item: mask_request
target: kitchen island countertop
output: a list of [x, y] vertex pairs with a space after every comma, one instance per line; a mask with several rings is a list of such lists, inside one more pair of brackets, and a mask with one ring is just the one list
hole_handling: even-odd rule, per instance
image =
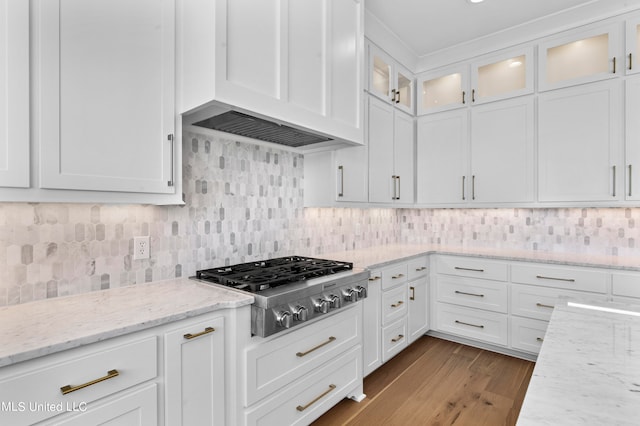
[[611, 303], [571, 302], [566, 300], [556, 305], [518, 419], [517, 426], [566, 425], [638, 425], [640, 410], [640, 306]]
[[253, 303], [253, 296], [201, 283], [185, 278], [180, 278], [44, 300], [0, 308], [0, 367], [88, 344], [217, 310], [244, 306]]

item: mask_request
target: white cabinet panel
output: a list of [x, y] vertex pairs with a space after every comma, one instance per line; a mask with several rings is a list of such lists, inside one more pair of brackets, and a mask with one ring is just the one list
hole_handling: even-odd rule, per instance
[[393, 126], [394, 112], [392, 107], [377, 99], [369, 96], [369, 126], [368, 133], [369, 137], [368, 141], [369, 147], [369, 202], [377, 202], [388, 203], [392, 202], [394, 182], [396, 181], [391, 177], [394, 176], [393, 163], [394, 145], [393, 141], [394, 135]]
[[548, 324], [549, 322], [526, 318], [512, 317], [511, 320], [511, 348], [533, 353], [538, 353], [542, 345]]
[[640, 120], [637, 118], [640, 117], [640, 75], [626, 79], [625, 84], [626, 95], [625, 98], [626, 105], [625, 112], [625, 126], [626, 130], [625, 141], [625, 156], [626, 160], [625, 181], [625, 198], [628, 200], [640, 201]]
[[336, 181], [337, 183], [336, 200], [348, 202], [366, 202], [368, 199], [368, 165], [367, 161], [368, 155], [368, 150], [366, 146], [358, 147], [346, 148], [335, 151], [335, 159], [337, 175]]
[[506, 283], [489, 280], [484, 280], [468, 278], [448, 276], [443, 275], [438, 277], [437, 288], [437, 297], [439, 301], [464, 306], [504, 313], [508, 313], [508, 287]]
[[404, 317], [382, 329], [382, 361], [386, 362], [402, 350], [407, 347], [408, 343], [407, 328], [407, 318]]
[[428, 280], [427, 276], [408, 283], [408, 288], [409, 292], [408, 301], [408, 341], [411, 343], [426, 333], [429, 329], [429, 325]]
[[621, 98], [621, 82], [617, 81], [595, 83], [546, 93], [539, 96], [539, 133], [538, 148], [539, 200], [543, 202], [562, 201], [613, 201], [621, 199], [624, 190], [621, 185], [623, 173], [621, 166], [622, 133]]
[[412, 117], [403, 113], [396, 112], [394, 119], [394, 172], [396, 176], [396, 190], [395, 192], [396, 202], [403, 203], [414, 203], [414, 168], [415, 157], [414, 138], [414, 121]]
[[584, 268], [577, 268], [558, 266], [530, 264], [514, 264], [511, 269], [511, 281], [515, 283], [531, 284], [541, 286], [600, 293], [606, 293], [608, 276], [606, 272], [593, 270]]
[[381, 327], [382, 309], [381, 298], [381, 271], [371, 271], [371, 275], [369, 279], [367, 297], [363, 301], [363, 376], [367, 376], [382, 364], [381, 351], [382, 346], [381, 339]]
[[626, 20], [626, 41], [625, 45], [626, 49], [626, 60], [625, 67], [627, 75], [640, 72], [640, 49], [640, 17], [636, 17]]
[[0, 0], [0, 187], [29, 187], [29, 144], [30, 140], [29, 121], [29, 2], [22, 0]]
[[470, 308], [457, 306], [437, 302], [436, 307], [437, 329], [441, 331], [499, 345], [507, 346], [508, 340], [508, 315]]
[[105, 0], [89, 2], [78, 0], [37, 1], [39, 35], [37, 57], [39, 68], [37, 74], [39, 103], [36, 113], [39, 129], [38, 135], [40, 150], [40, 186], [44, 188], [77, 189], [130, 192], [174, 193], [174, 145], [171, 137], [174, 133], [174, 28], [175, 5], [173, 0]]

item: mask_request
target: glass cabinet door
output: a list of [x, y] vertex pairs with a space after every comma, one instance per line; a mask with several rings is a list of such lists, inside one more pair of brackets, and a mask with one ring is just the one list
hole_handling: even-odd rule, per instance
[[540, 90], [547, 90], [605, 79], [614, 77], [621, 73], [622, 63], [618, 63], [617, 48], [619, 35], [616, 27], [608, 26], [584, 31], [540, 44], [540, 67], [539, 71], [540, 81]]
[[472, 79], [471, 102], [477, 104], [526, 94], [533, 93], [533, 47], [524, 49], [503, 52], [497, 55], [488, 56], [473, 64], [472, 69]]
[[627, 36], [626, 37], [626, 74], [634, 74], [640, 72], [640, 17], [626, 21]]
[[462, 107], [468, 102], [467, 90], [468, 72], [465, 67], [456, 68], [448, 69], [433, 73], [423, 74], [418, 80], [418, 99], [417, 106], [419, 115], [427, 114]]
[[373, 94], [378, 96], [388, 101], [392, 101], [391, 86], [393, 77], [392, 74], [392, 64], [391, 59], [373, 46], [370, 46], [369, 53], [369, 68], [370, 72], [369, 79], [369, 91]]
[[413, 114], [413, 78], [409, 72], [396, 65], [395, 89], [394, 100], [396, 106], [408, 113]]

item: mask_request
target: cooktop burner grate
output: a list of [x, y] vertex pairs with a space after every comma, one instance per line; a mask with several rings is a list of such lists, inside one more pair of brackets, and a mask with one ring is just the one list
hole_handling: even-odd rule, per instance
[[266, 289], [302, 281], [353, 269], [353, 263], [296, 256], [291, 256], [262, 261], [252, 262], [197, 271], [197, 278], [248, 291], [255, 293]]

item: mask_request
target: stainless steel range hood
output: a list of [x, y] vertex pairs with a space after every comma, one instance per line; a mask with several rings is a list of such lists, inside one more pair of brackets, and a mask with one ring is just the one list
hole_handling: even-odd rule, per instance
[[257, 140], [283, 145], [294, 148], [302, 148], [306, 150], [327, 149], [349, 145], [343, 141], [328, 135], [308, 129], [300, 127], [239, 108], [216, 102], [196, 111], [189, 113], [183, 117], [183, 124], [215, 130]]

